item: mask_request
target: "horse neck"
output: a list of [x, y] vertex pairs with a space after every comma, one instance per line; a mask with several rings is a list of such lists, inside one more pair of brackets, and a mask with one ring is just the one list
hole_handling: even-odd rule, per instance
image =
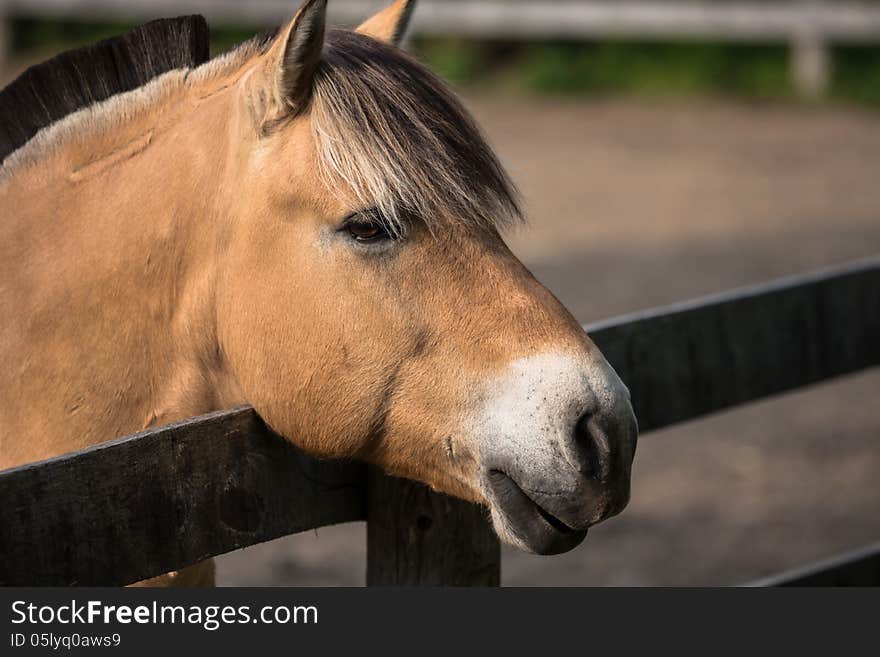
[[[217, 278], [217, 255], [223, 251], [224, 181], [228, 179], [234, 94], [215, 79], [205, 86], [168, 94], [165, 107], [151, 108], [92, 146], [87, 141], [62, 148], [41, 167], [35, 166], [0, 187], [0, 203], [17, 211], [0, 225], [0, 279], [11, 283], [0, 289], [0, 300], [21, 312], [11, 331], [0, 333], [0, 356], [13, 360], [25, 383], [13, 394], [0, 393], [0, 426], [14, 425], [24, 435], [42, 433], [49, 437], [24, 459], [45, 456], [236, 403], [240, 396], [218, 349], [214, 320], [214, 295]], [[12, 414], [13, 407], [29, 411]]]

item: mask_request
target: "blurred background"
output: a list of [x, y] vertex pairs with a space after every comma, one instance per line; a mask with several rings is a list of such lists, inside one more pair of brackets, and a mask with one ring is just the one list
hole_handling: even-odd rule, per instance
[[[716, 1], [611, 1], [421, 0], [407, 48], [457, 88], [520, 186], [531, 223], [508, 236], [513, 249], [583, 323], [880, 253], [880, 2]], [[625, 514], [593, 529], [582, 547], [559, 557], [535, 557], [505, 549], [501, 574], [505, 585], [719, 585], [740, 583], [880, 539], [880, 417], [875, 409], [880, 373], [874, 371], [643, 436], [635, 464], [633, 499]], [[213, 50], [219, 52], [295, 13], [298, 0], [0, 0], [0, 80], [4, 85], [25, 68], [61, 50], [92, 42], [153, 18], [203, 12], [212, 24]], [[365, 526], [361, 523], [320, 529], [220, 557], [218, 583], [230, 585], [361, 585], [365, 578]], [[337, 24], [351, 27], [386, 1], [331, 0], [331, 14]]]

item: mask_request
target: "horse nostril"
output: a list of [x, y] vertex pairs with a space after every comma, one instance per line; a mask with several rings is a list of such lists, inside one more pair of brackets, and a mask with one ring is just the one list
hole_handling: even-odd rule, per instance
[[606, 480], [609, 474], [610, 458], [610, 449], [606, 435], [594, 420], [594, 414], [586, 413], [578, 419], [574, 429], [573, 443], [575, 459], [574, 466], [585, 474], [599, 480]]

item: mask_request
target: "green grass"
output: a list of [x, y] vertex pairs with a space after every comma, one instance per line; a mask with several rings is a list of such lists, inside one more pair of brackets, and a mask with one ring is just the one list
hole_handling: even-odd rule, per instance
[[522, 68], [527, 85], [534, 90], [549, 92], [614, 92], [671, 95], [718, 92], [763, 97], [789, 93], [785, 50], [774, 48], [736, 48], [717, 44], [611, 43], [592, 44], [546, 44], [534, 49], [528, 49]]
[[491, 84], [495, 80], [506, 86], [532, 92], [573, 95], [617, 93], [659, 95], [676, 95], [706, 93], [721, 93], [755, 97], [789, 96], [792, 92], [788, 72], [788, 53], [784, 46], [746, 47], [712, 43], [577, 42], [485, 43], [478, 45], [448, 41], [416, 43], [416, 51], [420, 57], [443, 76], [462, 86]]
[[[89, 22], [53, 20], [15, 19], [12, 23], [12, 52], [25, 55], [30, 52], [38, 52], [48, 48], [57, 49], [68, 49], [90, 44], [99, 40], [119, 35], [142, 23], [143, 21]], [[223, 52], [237, 44], [250, 38], [263, 29], [259, 27], [229, 26], [211, 29], [211, 54]]]
[[26, 53], [55, 47], [71, 48], [89, 44], [102, 39], [117, 35], [130, 29], [138, 23], [121, 21], [94, 23], [90, 22], [26, 19], [14, 19], [11, 26], [12, 50], [17, 53]]
[[854, 47], [838, 48], [834, 50], [835, 73], [832, 96], [870, 106], [880, 107], [880, 47]]
[[[414, 43], [415, 53], [435, 71], [461, 88], [504, 88], [529, 93], [576, 96], [630, 95], [661, 96], [721, 95], [749, 99], [797, 99], [789, 71], [789, 49], [784, 45], [745, 45], [704, 42], [673, 43], [616, 41], [598, 42], [473, 42], [454, 40], [425, 40]], [[834, 50], [834, 74], [830, 94], [832, 98], [880, 108], [880, 46], [838, 48]]]

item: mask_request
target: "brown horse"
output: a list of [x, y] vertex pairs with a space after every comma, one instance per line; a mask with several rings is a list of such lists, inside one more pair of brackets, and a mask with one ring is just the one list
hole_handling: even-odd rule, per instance
[[[577, 322], [507, 249], [499, 231], [520, 216], [514, 187], [465, 110], [441, 81], [397, 48], [414, 2], [399, 0], [354, 31], [325, 30], [326, 0], [307, 0], [293, 19], [272, 37], [258, 38], [204, 65], [177, 67], [130, 91], [109, 95], [45, 126], [10, 153], [0, 169], [0, 354], [5, 369], [0, 394], [0, 467], [10, 467], [212, 410], [248, 403], [282, 436], [320, 457], [356, 458], [488, 507], [499, 536], [522, 549], [550, 555], [579, 545], [589, 526], [620, 511], [626, 505], [637, 430], [627, 390]], [[135, 55], [150, 45], [131, 37]], [[77, 81], [93, 91], [101, 80]], [[171, 44], [152, 44], [167, 54]]]

